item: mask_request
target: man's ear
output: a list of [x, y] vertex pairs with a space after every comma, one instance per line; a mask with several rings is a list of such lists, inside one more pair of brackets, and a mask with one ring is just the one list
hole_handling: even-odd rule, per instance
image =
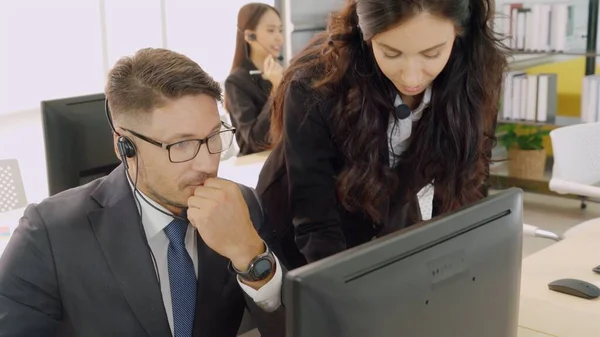
[[114, 132], [113, 133], [113, 143], [114, 151], [118, 159], [120, 160], [122, 159], [120, 154], [118, 148], [117, 144], [119, 136]]

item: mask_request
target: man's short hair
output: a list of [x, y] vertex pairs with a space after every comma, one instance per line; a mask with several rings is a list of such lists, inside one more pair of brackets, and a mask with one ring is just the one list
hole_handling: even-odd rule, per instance
[[121, 58], [109, 72], [105, 92], [113, 120], [122, 116], [141, 116], [165, 105], [168, 101], [190, 95], [206, 94], [218, 101], [222, 101], [222, 91], [220, 85], [195, 62], [186, 56], [170, 50], [158, 48], [146, 48], [140, 50], [131, 56]]

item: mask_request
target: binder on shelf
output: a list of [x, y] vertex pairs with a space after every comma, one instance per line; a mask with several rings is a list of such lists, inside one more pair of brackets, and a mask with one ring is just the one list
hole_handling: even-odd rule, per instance
[[600, 120], [599, 112], [600, 108], [600, 75], [588, 75], [583, 78], [583, 82], [581, 100], [581, 121], [584, 123], [592, 123], [599, 122]]
[[522, 51], [557, 52], [563, 52], [568, 50], [567, 41], [574, 36], [574, 5], [564, 2], [556, 3], [552, 1], [532, 4], [514, 3], [503, 4], [499, 10], [506, 19], [501, 25], [499, 31], [509, 38], [507, 45], [511, 48]]
[[523, 83], [521, 79], [525, 78], [526, 74], [520, 74], [513, 77], [512, 90], [512, 104], [511, 119], [517, 120], [521, 120], [521, 109], [523, 97], [522, 92]]
[[553, 124], [556, 120], [557, 100], [557, 74], [538, 74], [538, 97], [537, 101], [538, 105], [537, 110], [537, 121]]
[[550, 124], [554, 124], [556, 120], [557, 108], [557, 74], [553, 73], [533, 74], [529, 74], [519, 71], [511, 71], [505, 73], [502, 96], [501, 113], [499, 113], [499, 119], [504, 120], [509, 120], [535, 122]]
[[512, 113], [515, 111], [515, 107], [513, 104], [514, 89], [513, 91], [514, 78], [520, 76], [524, 76], [526, 72], [520, 71], [510, 71], [505, 74], [503, 87], [502, 94], [502, 119], [519, 119], [519, 115]]
[[526, 111], [524, 119], [527, 121], [536, 122], [537, 112], [537, 103], [538, 75], [527, 75], [527, 98]]

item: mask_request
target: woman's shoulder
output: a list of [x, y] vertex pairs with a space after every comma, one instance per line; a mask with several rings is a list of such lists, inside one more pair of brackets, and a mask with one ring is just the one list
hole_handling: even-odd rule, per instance
[[235, 84], [239, 85], [250, 80], [251, 80], [249, 72], [250, 71], [245, 68], [246, 67], [240, 66], [232, 70], [225, 80], [225, 84]]

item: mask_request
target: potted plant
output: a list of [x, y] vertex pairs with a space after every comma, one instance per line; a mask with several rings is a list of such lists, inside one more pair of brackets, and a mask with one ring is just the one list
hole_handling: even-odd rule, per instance
[[547, 152], [543, 145], [544, 137], [548, 135], [549, 131], [544, 129], [540, 126], [509, 124], [505, 124], [498, 127], [497, 132], [497, 136], [498, 142], [508, 150], [508, 168], [510, 176], [527, 179], [543, 179], [546, 163]]

